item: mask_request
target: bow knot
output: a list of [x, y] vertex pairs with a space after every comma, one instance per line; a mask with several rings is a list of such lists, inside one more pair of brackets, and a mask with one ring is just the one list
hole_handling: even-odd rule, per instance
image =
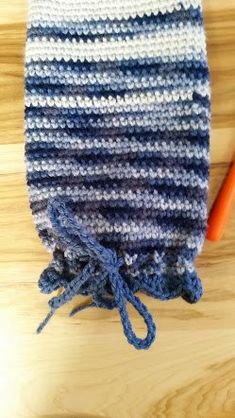
[[[138, 349], [147, 349], [153, 343], [156, 333], [156, 328], [152, 317], [147, 308], [135, 294], [133, 293], [120, 273], [120, 267], [124, 264], [124, 260], [113, 250], [102, 246], [76, 219], [68, 204], [68, 199], [58, 197], [49, 202], [48, 207], [48, 214], [54, 233], [58, 237], [58, 241], [65, 251], [69, 250], [78, 256], [82, 253], [88, 255], [88, 262], [75, 277], [68, 281], [63, 277], [63, 273], [59, 274], [49, 266], [42, 274], [39, 282], [43, 288], [48, 292], [56, 289], [62, 285], [64, 289], [63, 293], [56, 297], [50, 298], [49, 305], [51, 310], [39, 327], [37, 331], [41, 331], [57, 309], [70, 300], [82, 290], [84, 286], [90, 289], [93, 298], [93, 302], [87, 306], [97, 306], [109, 309], [116, 307], [119, 311], [123, 329], [129, 343]], [[147, 327], [147, 334], [144, 339], [137, 337], [133, 330], [129, 317], [126, 305], [127, 300], [133, 306], [144, 320]], [[105, 288], [107, 281], [111, 287], [112, 294], [111, 296]], [[74, 309], [72, 315], [82, 309]], [[95, 274], [98, 268], [98, 275]]]
[[106, 268], [107, 270], [112, 271], [119, 271], [120, 267], [124, 264], [124, 261], [122, 257], [118, 257], [117, 253], [114, 251], [109, 249], [105, 249], [105, 259], [103, 260], [103, 264]]

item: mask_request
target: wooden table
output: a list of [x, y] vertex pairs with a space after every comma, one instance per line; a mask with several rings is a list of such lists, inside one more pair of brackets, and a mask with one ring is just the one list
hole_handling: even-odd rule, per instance
[[[37, 283], [38, 276], [50, 258], [46, 252], [36, 234], [28, 204], [23, 157], [23, 62], [27, 5], [25, 0], [0, 0], [0, 102], [1, 178], [0, 201], [1, 208], [0, 247], [1, 278], [0, 309], [0, 418], [58, 418], [66, 417], [93, 418], [97, 417], [114, 418], [235, 418], [235, 210], [233, 212], [223, 240], [218, 243], [206, 242], [202, 253], [198, 260], [198, 270], [203, 280], [205, 293], [200, 303], [191, 306], [182, 300], [162, 302], [143, 297], [157, 321], [159, 334], [158, 341], [149, 352], [138, 352], [128, 345], [123, 336], [118, 314], [114, 311], [95, 310], [85, 311], [73, 318], [68, 318], [69, 307], [60, 310], [43, 334], [38, 336], [33, 332], [48, 308], [46, 298], [38, 292]], [[207, 33], [209, 60], [212, 73], [213, 111], [211, 145], [211, 160], [210, 205], [213, 200], [227, 171], [235, 151], [235, 0], [203, 0]], [[140, 333], [144, 325], [130, 308], [136, 328]]]

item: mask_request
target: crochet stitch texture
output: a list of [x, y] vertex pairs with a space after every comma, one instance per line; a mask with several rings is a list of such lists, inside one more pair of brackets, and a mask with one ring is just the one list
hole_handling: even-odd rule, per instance
[[[201, 0], [30, 0], [27, 33], [25, 64], [25, 125], [27, 177], [31, 208], [39, 235], [46, 246], [53, 254], [53, 259], [39, 279], [40, 290], [46, 294], [62, 288], [62, 293], [49, 299], [50, 312], [38, 328], [39, 333], [57, 309], [78, 294], [92, 296], [90, 306], [119, 310], [124, 332], [129, 342], [138, 349], [147, 349], [155, 339], [156, 329], [152, 316], [136, 294], [138, 290], [161, 300], [183, 297], [189, 303], [197, 302], [202, 294], [202, 287], [194, 266], [194, 260], [203, 245], [207, 216], [210, 116], [210, 88]], [[127, 302], [131, 303], [143, 318], [147, 328], [147, 335], [143, 338], [137, 337], [132, 327], [127, 310]], [[72, 316], [85, 307], [81, 306], [72, 311]]]

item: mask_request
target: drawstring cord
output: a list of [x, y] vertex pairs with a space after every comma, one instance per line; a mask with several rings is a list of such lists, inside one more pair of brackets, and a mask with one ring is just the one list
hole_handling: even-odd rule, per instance
[[[48, 281], [49, 275], [52, 289], [54, 290], [60, 287], [59, 282], [64, 285], [64, 289], [63, 293], [49, 300], [50, 311], [46, 317], [38, 327], [37, 332], [41, 332], [55, 312], [60, 307], [71, 300], [77, 294], [84, 284], [90, 283], [92, 279], [98, 280], [98, 284], [94, 286], [92, 294], [93, 298], [93, 302], [88, 306], [94, 306], [103, 307], [109, 309], [118, 308], [124, 332], [129, 343], [133, 345], [136, 349], [148, 349], [154, 340], [156, 335], [156, 327], [152, 317], [147, 308], [135, 294], [131, 290], [119, 272], [120, 268], [123, 264], [122, 258], [118, 256], [116, 252], [101, 245], [86, 229], [83, 225], [76, 221], [73, 213], [69, 207], [67, 199], [58, 197], [49, 202], [48, 207], [48, 214], [52, 227], [62, 246], [76, 255], [82, 254], [88, 257], [89, 260], [81, 272], [69, 282], [64, 279], [53, 269], [49, 266], [42, 274], [39, 283], [43, 291], [49, 292]], [[144, 320], [147, 328], [147, 335], [143, 339], [136, 336], [129, 318], [126, 303], [127, 301], [132, 305]], [[110, 284], [114, 298], [110, 300], [110, 295], [104, 296], [104, 287], [107, 282]], [[73, 309], [70, 315], [73, 315], [87, 306]], [[99, 266], [99, 277], [95, 276], [97, 265]]]

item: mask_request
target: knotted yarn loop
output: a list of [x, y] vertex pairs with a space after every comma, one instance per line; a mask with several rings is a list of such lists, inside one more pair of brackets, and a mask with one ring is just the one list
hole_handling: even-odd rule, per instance
[[[88, 306], [95, 306], [104, 307], [110, 309], [116, 307], [119, 311], [124, 333], [129, 343], [133, 345], [136, 349], [148, 349], [154, 340], [156, 335], [156, 327], [152, 317], [147, 308], [128, 286], [120, 272], [120, 268], [124, 264], [124, 260], [113, 250], [102, 246], [87, 230], [83, 225], [76, 220], [69, 204], [71, 202], [68, 198], [62, 197], [56, 197], [48, 203], [48, 214], [52, 227], [54, 233], [58, 240], [59, 245], [65, 250], [79, 255], [81, 252], [88, 257], [88, 261], [78, 275], [76, 275], [69, 283], [57, 273], [53, 275], [53, 270], [50, 266], [43, 272], [39, 281], [45, 288], [48, 294], [47, 274], [53, 290], [59, 287], [59, 283], [63, 285], [65, 291], [60, 295], [49, 300], [49, 305], [51, 310], [45, 319], [39, 326], [37, 332], [41, 332], [44, 327], [57, 309], [77, 295], [82, 286], [92, 281], [97, 280], [93, 293], [93, 302]], [[133, 329], [129, 316], [127, 308], [127, 301], [132, 305], [143, 319], [147, 328], [147, 334], [145, 338], [141, 338], [137, 337]], [[101, 291], [108, 281], [112, 290], [112, 300], [105, 298]], [[94, 276], [98, 265], [99, 276]], [[77, 313], [80, 309], [74, 309], [71, 314]]]

